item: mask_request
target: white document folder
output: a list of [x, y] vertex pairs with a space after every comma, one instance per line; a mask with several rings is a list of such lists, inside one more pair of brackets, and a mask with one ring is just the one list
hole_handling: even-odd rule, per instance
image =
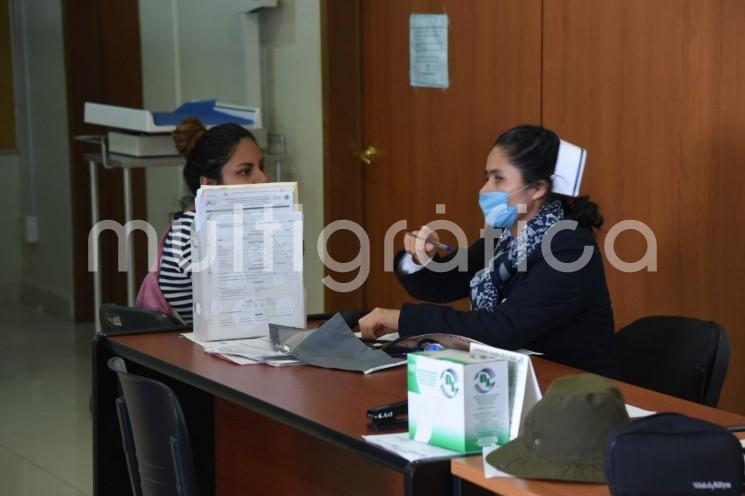
[[268, 183], [253, 185], [231, 186], [203, 186], [198, 192], [195, 204], [197, 212], [192, 233], [192, 276], [194, 299], [194, 333], [199, 340], [207, 341], [267, 336], [269, 323], [304, 328], [306, 323], [305, 293], [303, 283], [302, 233], [303, 229], [303, 213], [297, 210], [297, 183]]

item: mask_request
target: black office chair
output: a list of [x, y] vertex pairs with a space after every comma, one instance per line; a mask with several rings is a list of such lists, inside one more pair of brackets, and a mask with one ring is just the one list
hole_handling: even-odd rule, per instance
[[188, 431], [179, 402], [172, 390], [161, 382], [127, 373], [124, 361], [118, 357], [112, 357], [107, 363], [109, 368], [117, 374], [122, 394], [116, 401], [116, 406], [127, 464], [134, 496], [197, 496], [199, 492]]
[[615, 345], [621, 380], [663, 393], [711, 406], [716, 406], [726, 374], [730, 355], [730, 345], [724, 329], [715, 323], [691, 318], [672, 316], [651, 316], [636, 320], [616, 333]]
[[126, 306], [110, 303], [105, 303], [100, 306], [99, 315], [102, 333], [106, 335], [126, 334], [135, 331], [139, 333], [153, 331], [184, 330], [190, 328], [173, 316], [161, 312]]

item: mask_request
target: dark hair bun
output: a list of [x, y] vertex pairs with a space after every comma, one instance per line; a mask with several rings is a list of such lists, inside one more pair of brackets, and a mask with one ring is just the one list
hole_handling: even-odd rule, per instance
[[577, 197], [563, 197], [563, 205], [567, 218], [577, 221], [580, 226], [591, 228], [600, 228], [605, 221], [599, 211], [599, 206], [590, 200], [589, 195]]
[[200, 120], [195, 117], [186, 117], [177, 127], [172, 133], [172, 135], [177, 151], [183, 156], [188, 158], [194, 148], [207, 130]]

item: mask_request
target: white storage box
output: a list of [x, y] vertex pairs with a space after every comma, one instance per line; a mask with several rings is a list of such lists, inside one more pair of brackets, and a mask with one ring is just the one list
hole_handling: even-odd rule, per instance
[[[84, 119], [86, 123], [145, 133], [169, 133], [175, 129], [177, 125], [157, 125], [154, 120], [153, 112], [147, 110], [122, 107], [90, 102], [85, 102]], [[257, 129], [262, 127], [262, 122], [260, 109], [256, 108], [217, 102], [214, 109], [220, 112], [253, 121], [252, 125], [244, 126], [248, 129]]]

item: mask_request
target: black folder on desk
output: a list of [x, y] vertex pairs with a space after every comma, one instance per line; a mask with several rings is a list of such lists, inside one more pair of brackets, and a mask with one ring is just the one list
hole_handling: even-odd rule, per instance
[[382, 351], [370, 348], [355, 335], [340, 314], [336, 314], [317, 329], [305, 330], [270, 324], [270, 338], [277, 349], [294, 356], [307, 364], [325, 368], [330, 368], [362, 372], [366, 374], [387, 368], [405, 364], [405, 359], [393, 358]]

